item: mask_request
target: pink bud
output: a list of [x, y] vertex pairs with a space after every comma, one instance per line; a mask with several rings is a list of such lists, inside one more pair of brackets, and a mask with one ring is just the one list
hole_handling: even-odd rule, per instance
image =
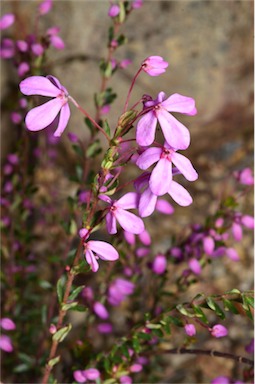
[[30, 68], [29, 64], [27, 62], [23, 62], [19, 64], [17, 71], [19, 76], [22, 77], [28, 72], [29, 72]]
[[108, 16], [113, 18], [117, 16], [118, 16], [119, 12], [120, 14], [120, 9], [119, 5], [115, 4], [111, 5], [108, 11]]
[[109, 316], [109, 314], [107, 310], [103, 304], [99, 302], [95, 302], [93, 306], [93, 309], [97, 316], [103, 319], [107, 319]]
[[253, 229], [254, 227], [254, 217], [253, 217], [249, 215], [244, 215], [243, 217], [242, 215], [241, 222], [242, 224], [249, 229]]
[[42, 15], [46, 14], [51, 10], [52, 6], [52, 0], [47, 0], [43, 1], [39, 6], [38, 9], [40, 14]]
[[130, 366], [130, 372], [135, 373], [142, 371], [143, 368], [141, 364], [134, 364]]
[[215, 223], [215, 227], [217, 228], [221, 228], [222, 227], [224, 223], [224, 219], [220, 217], [221, 218], [216, 219]]
[[132, 62], [132, 60], [130, 59], [125, 59], [121, 61], [119, 65], [120, 68], [124, 69], [128, 67]]
[[185, 331], [187, 335], [191, 337], [195, 335], [196, 333], [196, 329], [194, 325], [190, 323], [191, 324], [186, 324], [184, 328], [185, 328]]
[[104, 334], [108, 334], [112, 332], [113, 328], [111, 324], [109, 323], [102, 323], [98, 325], [97, 328], [100, 333]]
[[8, 336], [4, 335], [0, 335], [0, 349], [1, 349], [6, 352], [11, 352], [13, 351], [13, 347], [11, 339]]
[[213, 238], [209, 236], [206, 236], [203, 240], [203, 244], [204, 250], [207, 255], [211, 255], [214, 249], [215, 245]]
[[79, 230], [79, 236], [82, 238], [86, 238], [89, 232], [88, 229], [84, 228], [83, 228]]
[[134, 9], [138, 9], [142, 7], [143, 3], [143, 0], [133, 0], [132, 4], [132, 8]]
[[55, 334], [57, 330], [56, 326], [53, 324], [51, 324], [49, 328], [49, 332], [52, 334]]
[[9, 13], [11, 14], [6, 14], [1, 17], [0, 22], [0, 30], [2, 30], [6, 29], [12, 25], [14, 23], [15, 19], [15, 18], [14, 14]]
[[198, 260], [194, 258], [190, 259], [188, 263], [191, 270], [194, 274], [198, 275], [200, 274], [202, 269], [201, 270], [201, 266]]
[[133, 382], [131, 377], [129, 376], [122, 376], [121, 378], [120, 376], [120, 380], [119, 378], [121, 384], [132, 384]]
[[41, 56], [43, 54], [44, 50], [43, 46], [41, 44], [37, 43], [33, 44], [32, 44], [31, 48], [33, 53], [34, 53], [35, 56]]
[[228, 335], [228, 331], [227, 328], [222, 325], [218, 324], [217, 324], [214, 326], [210, 329], [209, 329], [211, 333], [212, 336], [218, 338], [220, 338]]
[[158, 254], [155, 258], [152, 265], [152, 269], [154, 272], [155, 273], [159, 275], [163, 274], [166, 270], [167, 266], [167, 261], [165, 256], [163, 255]]
[[16, 329], [16, 326], [14, 322], [9, 318], [2, 318], [0, 321], [0, 326], [4, 329], [10, 331], [8, 330], [12, 330]]
[[235, 261], [239, 261], [240, 259], [240, 258], [237, 252], [234, 248], [227, 248], [226, 251], [226, 256], [230, 258], [231, 260]]
[[87, 381], [85, 375], [84, 376], [84, 371], [78, 370], [77, 370], [73, 372], [73, 375], [76, 382], [81, 383], [85, 383]]
[[89, 369], [83, 371], [85, 377], [90, 380], [96, 380], [100, 377], [100, 373], [97, 369], [93, 368], [89, 368]]
[[27, 52], [28, 50], [28, 43], [26, 41], [22, 40], [17, 40], [16, 44], [18, 49], [19, 49], [19, 51], [23, 52]]

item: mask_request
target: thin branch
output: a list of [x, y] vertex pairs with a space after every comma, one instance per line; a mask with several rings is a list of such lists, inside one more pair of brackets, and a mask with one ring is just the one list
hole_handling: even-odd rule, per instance
[[236, 361], [236, 362], [253, 366], [254, 362], [254, 361], [245, 357], [223, 352], [212, 350], [191, 349], [181, 348], [175, 348], [173, 349], [165, 350], [153, 351], [153, 353], [160, 354], [190, 354], [201, 355], [205, 355], [213, 357], [217, 357], [229, 359]]

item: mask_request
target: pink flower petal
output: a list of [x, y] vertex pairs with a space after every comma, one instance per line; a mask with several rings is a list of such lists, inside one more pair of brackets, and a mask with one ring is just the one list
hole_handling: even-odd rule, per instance
[[148, 146], [152, 144], [154, 140], [155, 136], [156, 127], [157, 123], [157, 119], [153, 111], [150, 111], [144, 115], [139, 121], [137, 125], [136, 138], [137, 143], [142, 146]]
[[15, 18], [14, 14], [8, 13], [10, 14], [6, 14], [1, 17], [0, 22], [0, 30], [3, 30], [9, 27], [14, 23], [15, 19]]
[[149, 185], [151, 190], [155, 195], [160, 196], [161, 196], [168, 192], [172, 179], [172, 163], [166, 158], [161, 158], [153, 170], [149, 181]]
[[139, 201], [139, 215], [142, 217], [147, 217], [151, 215], [154, 212], [157, 201], [157, 196], [151, 192], [150, 188], [148, 187], [142, 194]]
[[171, 157], [174, 164], [184, 176], [187, 180], [191, 181], [195, 181], [198, 177], [198, 175], [195, 169], [194, 169], [190, 160], [181, 154], [174, 152]]
[[51, 44], [52, 44], [56, 49], [61, 50], [65, 48], [65, 44], [63, 40], [58, 36], [51, 36], [50, 39]]
[[52, 97], [56, 97], [61, 94], [61, 92], [47, 77], [41, 76], [31, 76], [21, 81], [20, 86], [20, 90], [23, 94], [28, 95], [39, 95]]
[[136, 163], [136, 164], [140, 169], [144, 170], [148, 168], [153, 164], [159, 160], [162, 152], [162, 150], [161, 148], [153, 147], [151, 148], [149, 148], [142, 153], [139, 157]]
[[87, 380], [84, 374], [84, 371], [80, 370], [77, 370], [73, 372], [73, 375], [76, 382], [81, 383], [85, 383]]
[[116, 234], [117, 232], [116, 219], [114, 215], [111, 211], [109, 211], [106, 216], [106, 224], [107, 230], [109, 234]]
[[163, 199], [158, 199], [156, 205], [156, 210], [164, 214], [172, 214], [174, 213], [174, 209], [172, 205], [167, 201]]
[[127, 193], [118, 200], [116, 205], [121, 208], [124, 209], [133, 209], [137, 208], [138, 204], [138, 194], [134, 192], [130, 192], [128, 193]]
[[7, 336], [2, 334], [1, 336], [0, 334], [0, 349], [1, 349], [6, 352], [11, 352], [13, 351], [13, 347], [11, 339]]
[[241, 225], [238, 225], [240, 224], [234, 222], [232, 226], [232, 232], [233, 236], [236, 241], [241, 241], [243, 236], [243, 233]]
[[188, 191], [182, 186], [176, 182], [172, 180], [170, 187], [168, 191], [169, 195], [172, 197], [175, 202], [182, 206], [186, 206], [190, 205], [193, 201], [193, 200]]
[[249, 229], [253, 229], [254, 227], [254, 217], [253, 217], [249, 215], [244, 215], [243, 217], [242, 215], [241, 222], [242, 224]]
[[102, 319], [107, 319], [109, 316], [109, 314], [106, 308], [103, 304], [99, 302], [95, 302], [93, 306], [93, 309], [97, 316], [101, 318]]
[[65, 129], [68, 123], [70, 116], [70, 109], [68, 103], [67, 103], [61, 108], [60, 115], [58, 125], [58, 126], [55, 132], [54, 131], [54, 136], [59, 138]]
[[136, 215], [121, 208], [119, 208], [115, 211], [115, 215], [117, 220], [121, 226], [125, 231], [130, 232], [135, 234], [139, 234], [144, 231], [144, 224], [141, 218], [137, 217]]
[[50, 125], [56, 117], [60, 110], [62, 106], [62, 103], [60, 99], [56, 98], [53, 99], [40, 106], [36, 107], [29, 111], [27, 115], [26, 114], [25, 122], [28, 129], [32, 131], [38, 131]]
[[187, 128], [174, 117], [169, 113], [166, 110], [162, 109], [158, 115], [158, 119], [162, 129], [165, 139], [169, 145], [175, 149], [187, 149], [190, 143], [190, 134]]
[[95, 256], [91, 250], [87, 248], [85, 252], [85, 255], [87, 263], [90, 265], [93, 272], [97, 272], [98, 268], [99, 270], [99, 265], [95, 257]]
[[215, 247], [215, 243], [212, 237], [208, 236], [206, 236], [203, 240], [203, 246], [204, 250], [207, 255], [211, 255], [213, 252]]
[[119, 255], [115, 248], [110, 244], [106, 242], [102, 241], [98, 241], [90, 240], [87, 244], [89, 245], [90, 249], [96, 253], [102, 260], [106, 260], [113, 261], [118, 259], [119, 257]]
[[176, 93], [172, 95], [161, 103], [161, 107], [162, 105], [167, 111], [172, 112], [177, 112], [189, 115], [194, 115], [196, 114], [195, 101], [193, 98], [187, 97]]

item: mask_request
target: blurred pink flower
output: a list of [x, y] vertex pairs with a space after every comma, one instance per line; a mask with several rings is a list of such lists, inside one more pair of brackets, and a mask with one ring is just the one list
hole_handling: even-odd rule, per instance
[[13, 351], [13, 347], [11, 339], [7, 336], [3, 334], [1, 335], [0, 336], [0, 349], [1, 349], [6, 352], [11, 352]]
[[143, 71], [147, 73], [151, 76], [157, 76], [165, 72], [169, 64], [160, 56], [150, 56], [143, 61], [141, 65]]
[[190, 323], [187, 323], [184, 327], [186, 334], [191, 337], [195, 335], [196, 333], [196, 329], [194, 325]]
[[211, 335], [217, 338], [219, 338], [224, 337], [228, 335], [228, 331], [227, 328], [220, 324], [218, 324], [214, 325], [211, 329], [209, 329], [211, 333]]
[[15, 19], [15, 15], [11, 13], [10, 13], [3, 15], [0, 20], [0, 30], [3, 30], [8, 28], [14, 23]]

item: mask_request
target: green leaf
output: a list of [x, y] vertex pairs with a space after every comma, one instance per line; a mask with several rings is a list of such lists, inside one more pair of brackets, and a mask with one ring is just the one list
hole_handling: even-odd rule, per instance
[[39, 286], [44, 289], [48, 289], [52, 288], [52, 284], [49, 282], [45, 280], [40, 280], [39, 282]]
[[233, 302], [227, 299], [223, 299], [223, 303], [225, 310], [229, 310], [230, 311], [234, 314], [238, 314], [239, 313], [235, 306], [234, 306]]
[[103, 128], [106, 133], [110, 138], [111, 136], [111, 130], [107, 120], [104, 120], [103, 123]]
[[245, 300], [248, 306], [252, 306], [250, 307], [254, 308], [254, 297], [243, 295], [243, 298], [245, 298]]
[[86, 155], [88, 158], [92, 158], [97, 156], [98, 154], [102, 152], [101, 144], [99, 140], [98, 139], [96, 140], [88, 147], [86, 151]]
[[119, 22], [122, 23], [125, 21], [126, 13], [124, 4], [122, 1], [118, 3], [119, 7], [120, 7], [120, 11], [118, 15]]
[[70, 310], [79, 312], [83, 312], [87, 311], [88, 308], [83, 305], [77, 305], [74, 307], [70, 308]]
[[61, 308], [62, 310], [67, 311], [71, 309], [72, 309], [77, 306], [78, 302], [73, 302], [71, 303], [63, 304]]
[[114, 379], [112, 378], [110, 379], [106, 379], [108, 380], [103, 381], [103, 384], [114, 384], [118, 382]]
[[207, 318], [206, 316], [202, 310], [199, 306], [195, 306], [194, 303], [192, 306], [195, 314], [196, 316], [197, 317], [201, 319], [201, 321], [202, 321], [207, 324], [208, 322]]
[[123, 355], [129, 360], [130, 360], [130, 357], [127, 345], [125, 343], [121, 345], [120, 349]]
[[13, 368], [13, 372], [18, 373], [26, 372], [27, 371], [31, 369], [31, 366], [26, 364], [19, 364], [19, 365]]
[[139, 353], [141, 350], [141, 346], [139, 341], [137, 337], [134, 336], [132, 339], [132, 345], [136, 353]]
[[183, 323], [182, 322], [179, 318], [171, 316], [168, 316], [168, 318], [169, 322], [175, 325], [176, 326], [183, 327]]
[[72, 301], [73, 300], [77, 297], [80, 292], [85, 288], [85, 285], [84, 285], [74, 288], [72, 292], [68, 298], [68, 300]]
[[209, 308], [211, 308], [221, 319], [225, 319], [225, 315], [224, 313], [217, 303], [215, 303], [211, 297], [208, 297], [206, 300], [207, 303]]
[[227, 291], [226, 294], [240, 294], [241, 296], [241, 294], [240, 290], [239, 290], [235, 288], [230, 291]]
[[55, 341], [62, 342], [68, 334], [70, 331], [72, 327], [73, 326], [69, 323], [68, 325], [58, 330], [53, 336], [53, 340]]
[[163, 338], [164, 334], [162, 330], [160, 329], [152, 329], [152, 334], [156, 336], [161, 338], [162, 336]]
[[66, 276], [60, 276], [62, 277], [58, 280], [57, 285], [57, 294], [59, 302], [60, 303], [62, 303], [63, 298], [64, 294], [64, 292], [66, 284]]
[[50, 360], [49, 360], [48, 364], [51, 368], [52, 367], [57, 364], [60, 360], [60, 356], [58, 356], [54, 358]]
[[178, 304], [176, 307], [176, 308], [179, 312], [185, 316], [191, 317], [195, 317], [194, 313], [192, 313], [186, 309], [183, 305], [184, 304]]
[[160, 329], [162, 326], [162, 324], [158, 324], [148, 323], [150, 324], [146, 324], [146, 328], [151, 329]]
[[151, 338], [150, 334], [143, 332], [139, 332], [135, 334], [137, 335], [136, 336], [140, 339], [148, 341], [152, 339]]

